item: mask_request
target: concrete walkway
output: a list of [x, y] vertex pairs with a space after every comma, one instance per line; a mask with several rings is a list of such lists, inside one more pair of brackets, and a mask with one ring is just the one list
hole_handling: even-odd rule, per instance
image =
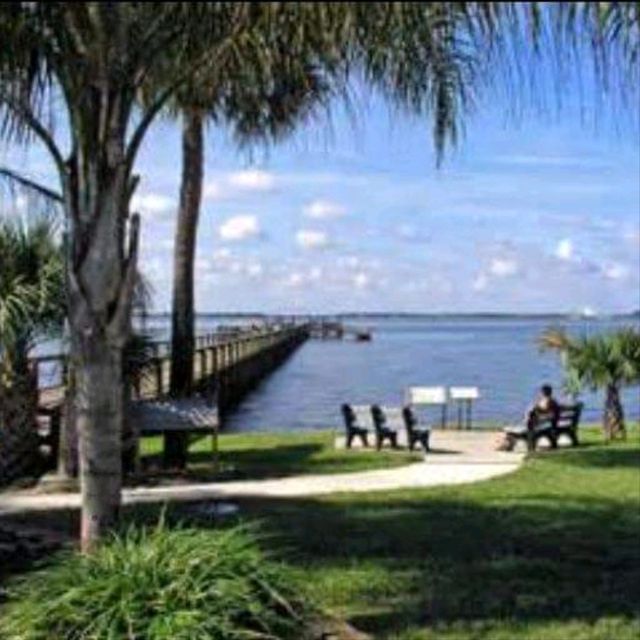
[[[517, 469], [523, 458], [523, 454], [498, 452], [494, 450], [496, 433], [440, 431], [432, 435], [432, 451], [421, 461], [397, 468], [327, 475], [307, 475], [266, 480], [242, 481], [131, 488], [123, 491], [123, 504], [209, 500], [221, 498], [260, 497], [291, 498], [323, 495], [342, 492], [364, 492], [462, 484], [480, 481], [509, 473]], [[0, 515], [5, 514], [80, 508], [80, 496], [76, 493], [43, 494], [29, 491], [0, 494]]]

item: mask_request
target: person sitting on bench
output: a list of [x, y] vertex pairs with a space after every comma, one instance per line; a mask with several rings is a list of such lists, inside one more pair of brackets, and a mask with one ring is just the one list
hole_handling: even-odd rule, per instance
[[559, 404], [553, 396], [553, 390], [552, 386], [548, 384], [544, 384], [541, 388], [538, 396], [533, 404], [526, 411], [523, 423], [516, 425], [505, 427], [497, 449], [504, 451], [511, 451], [514, 449], [517, 439], [534, 430], [536, 425], [543, 419], [553, 417], [558, 414]]

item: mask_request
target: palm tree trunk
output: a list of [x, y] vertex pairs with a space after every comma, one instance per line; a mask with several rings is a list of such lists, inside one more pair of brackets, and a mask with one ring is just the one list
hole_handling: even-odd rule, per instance
[[89, 550], [98, 539], [115, 524], [119, 513], [122, 470], [121, 455], [121, 428], [123, 417], [123, 406], [121, 362], [121, 351], [112, 347], [104, 335], [94, 341], [95, 348], [85, 354], [76, 370], [76, 424], [79, 436], [80, 475], [83, 510], [81, 524], [81, 538], [83, 549]]
[[614, 384], [608, 384], [606, 390], [606, 395], [604, 415], [604, 421], [605, 435], [608, 441], [618, 436], [624, 436], [626, 432], [624, 417], [624, 412], [620, 397], [620, 392], [618, 386]]
[[[81, 526], [81, 544], [83, 551], [90, 551], [98, 540], [114, 525], [118, 517], [121, 497], [122, 467], [121, 459], [124, 394], [122, 361], [124, 348], [129, 338], [132, 300], [136, 280], [139, 216], [128, 217], [129, 200], [135, 188], [135, 181], [123, 157], [124, 132], [116, 131], [104, 145], [89, 145], [68, 162], [68, 174], [64, 176], [65, 207], [70, 224], [67, 269], [67, 289], [71, 340], [70, 355], [74, 373], [73, 404], [79, 443], [79, 467], [82, 503]], [[120, 116], [114, 108], [113, 118]]]
[[[197, 109], [185, 109], [183, 117], [183, 128], [182, 139], [183, 157], [182, 180], [174, 249], [174, 264], [172, 318], [172, 350], [170, 391], [172, 396], [179, 397], [191, 394], [193, 385], [193, 369], [195, 337], [194, 286], [194, 264], [196, 248], [197, 231], [202, 193], [203, 169], [204, 156], [203, 149], [203, 117]], [[164, 445], [164, 465], [181, 468], [186, 465], [187, 449], [187, 442], [184, 434], [176, 433], [165, 434]]]

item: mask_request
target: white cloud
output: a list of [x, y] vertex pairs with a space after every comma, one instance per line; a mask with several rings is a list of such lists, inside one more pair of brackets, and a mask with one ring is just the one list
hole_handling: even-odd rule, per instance
[[569, 239], [562, 239], [557, 245], [555, 251], [555, 256], [559, 259], [565, 261], [571, 260], [574, 254], [573, 242]]
[[262, 264], [258, 262], [253, 262], [246, 265], [245, 270], [246, 275], [252, 278], [257, 278], [261, 277], [264, 273], [264, 268]]
[[512, 259], [498, 258], [494, 258], [491, 262], [489, 269], [491, 274], [497, 277], [506, 277], [514, 275], [518, 272], [518, 265], [516, 261]]
[[484, 291], [487, 287], [489, 283], [488, 279], [486, 275], [481, 273], [477, 276], [472, 285], [474, 290], [478, 292]]
[[223, 193], [223, 189], [220, 183], [216, 181], [210, 181], [205, 184], [203, 188], [203, 198], [209, 200], [214, 200], [220, 198]]
[[271, 173], [265, 171], [252, 169], [236, 172], [229, 174], [227, 179], [230, 185], [236, 188], [254, 191], [269, 191], [275, 186], [275, 176]]
[[134, 195], [131, 201], [131, 210], [140, 212], [144, 215], [147, 214], [161, 217], [175, 212], [176, 206], [173, 198], [161, 194], [153, 193], [145, 193], [147, 194]]
[[225, 240], [232, 241], [240, 241], [255, 237], [260, 234], [260, 227], [256, 216], [252, 215], [238, 215], [228, 219], [220, 226], [219, 231], [220, 237]]
[[628, 275], [629, 271], [625, 266], [618, 263], [611, 263], [603, 267], [603, 273], [606, 278], [613, 280], [617, 280], [624, 279]]
[[363, 289], [367, 287], [371, 283], [369, 276], [363, 272], [358, 272], [353, 278], [353, 284], [359, 289]]
[[321, 249], [326, 248], [329, 244], [329, 239], [326, 232], [307, 229], [299, 230], [296, 234], [296, 242], [302, 249]]
[[306, 204], [303, 208], [303, 212], [306, 217], [319, 220], [327, 219], [331, 219], [343, 217], [346, 213], [345, 207], [339, 203], [327, 200], [316, 200]]
[[285, 282], [286, 285], [292, 287], [298, 287], [305, 283], [305, 278], [303, 274], [299, 272], [294, 272], [289, 274]]

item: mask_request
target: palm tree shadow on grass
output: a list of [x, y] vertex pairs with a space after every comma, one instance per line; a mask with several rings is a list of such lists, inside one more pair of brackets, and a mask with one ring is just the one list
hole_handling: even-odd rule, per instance
[[[282, 477], [308, 472], [312, 458], [322, 450], [323, 446], [319, 444], [299, 444], [295, 445], [280, 446], [269, 449], [259, 447], [227, 451], [223, 450], [219, 455], [220, 471], [216, 473], [213, 469], [213, 451], [198, 451], [189, 453], [187, 469], [180, 474], [190, 480], [219, 480], [262, 479]], [[159, 467], [161, 463], [161, 454], [144, 457], [143, 466], [150, 472], [145, 479], [149, 482], [166, 475]], [[156, 467], [156, 474], [152, 471]]]
[[[399, 632], [411, 626], [512, 619], [522, 622], [593, 620], [607, 616], [638, 617], [637, 595], [640, 591], [640, 550], [637, 543], [639, 517], [607, 501], [590, 498], [549, 506], [536, 502], [515, 506], [484, 506], [466, 501], [430, 500], [369, 501], [329, 502], [293, 501], [245, 502], [242, 514], [261, 518], [269, 544], [302, 569], [321, 592], [332, 589], [337, 571], [345, 582], [328, 598], [339, 600], [338, 606], [357, 605], [350, 621], [359, 629], [376, 634]], [[322, 585], [325, 570], [328, 582]], [[358, 586], [348, 586], [353, 578]]]
[[[640, 516], [634, 509], [623, 509], [618, 501], [586, 496], [552, 499], [543, 490], [520, 501], [474, 501], [444, 497], [399, 497], [391, 501], [382, 496], [356, 497], [334, 500], [243, 500], [240, 520], [259, 520], [265, 535], [264, 546], [302, 571], [313, 590], [317, 588], [319, 601], [334, 601], [334, 607], [353, 607], [349, 622], [372, 634], [393, 634], [414, 626], [483, 623], [491, 624], [497, 620], [514, 620], [520, 623], [592, 621], [613, 615], [629, 619], [640, 616], [637, 595], [640, 591], [640, 548], [637, 544]], [[22, 526], [46, 526], [48, 522], [72, 536], [78, 528], [76, 512], [48, 514], [39, 513], [19, 518]], [[165, 516], [171, 521], [207, 529], [237, 522], [237, 518], [217, 522], [194, 516], [194, 504], [173, 504]], [[162, 507], [147, 505], [127, 509], [125, 520], [145, 521], [153, 526]], [[22, 563], [11, 570], [26, 571], [30, 567]]]

